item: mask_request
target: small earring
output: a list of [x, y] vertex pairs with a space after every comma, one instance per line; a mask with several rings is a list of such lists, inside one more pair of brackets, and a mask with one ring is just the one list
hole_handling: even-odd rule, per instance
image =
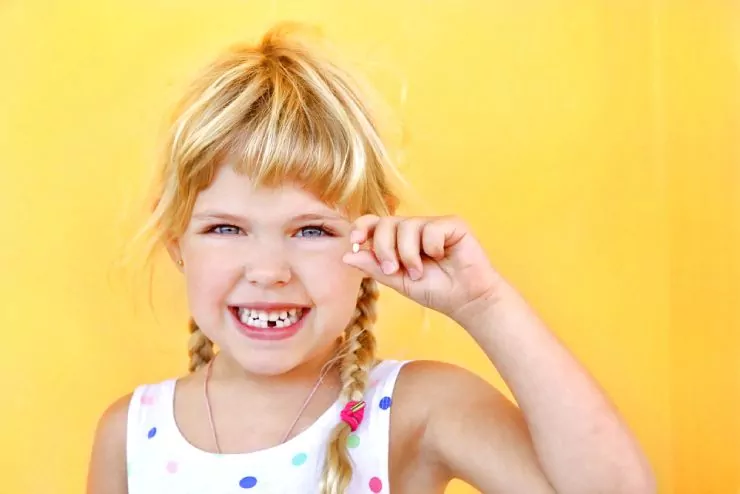
[[181, 259], [180, 258], [177, 262], [177, 264], [181, 267], [185, 266], [184, 265], [184, 261]]

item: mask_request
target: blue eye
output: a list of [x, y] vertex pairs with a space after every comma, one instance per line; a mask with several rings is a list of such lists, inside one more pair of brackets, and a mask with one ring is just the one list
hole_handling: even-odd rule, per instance
[[309, 238], [314, 237], [320, 237], [330, 235], [330, 233], [325, 229], [321, 227], [315, 226], [309, 226], [298, 229], [296, 236]]
[[221, 235], [234, 235], [238, 234], [241, 230], [237, 227], [232, 225], [217, 225], [209, 229], [209, 233], [215, 233]]

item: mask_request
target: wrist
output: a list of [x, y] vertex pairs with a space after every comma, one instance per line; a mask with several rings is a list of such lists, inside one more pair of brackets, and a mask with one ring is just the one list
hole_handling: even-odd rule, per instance
[[450, 317], [469, 332], [474, 332], [483, 327], [489, 327], [508, 300], [516, 295], [515, 290], [500, 277], [491, 286], [479, 296], [463, 305], [451, 314]]

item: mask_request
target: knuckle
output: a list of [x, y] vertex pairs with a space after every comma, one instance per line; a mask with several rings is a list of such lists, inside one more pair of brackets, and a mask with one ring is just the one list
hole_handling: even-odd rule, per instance
[[366, 228], [369, 226], [378, 222], [379, 218], [378, 216], [370, 214], [359, 217], [355, 222], [355, 224], [364, 228]]
[[393, 229], [393, 225], [386, 222], [379, 224], [376, 230], [374, 238], [374, 249], [378, 257], [382, 259], [389, 260], [395, 259], [395, 250], [396, 237]]
[[399, 256], [405, 259], [413, 258], [418, 255], [420, 246], [418, 242], [400, 242], [398, 248]]
[[399, 236], [402, 235], [407, 236], [412, 235], [420, 229], [422, 223], [420, 219], [416, 218], [409, 218], [402, 220], [399, 224]]

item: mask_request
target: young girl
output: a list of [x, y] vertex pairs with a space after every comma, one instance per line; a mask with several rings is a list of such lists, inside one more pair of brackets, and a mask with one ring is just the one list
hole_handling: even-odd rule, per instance
[[[394, 217], [397, 200], [390, 186], [391, 164], [365, 103], [347, 73], [282, 28], [269, 31], [258, 45], [232, 48], [203, 72], [178, 108], [162, 166], [161, 192], [150, 225], [185, 277], [190, 313], [190, 375], [141, 387], [112, 405], [101, 418], [92, 453], [87, 492], [91, 494], [384, 493], [441, 493], [452, 478], [461, 478], [486, 493], [649, 494], [655, 489], [650, 469], [633, 436], [598, 386], [492, 266], [467, 225], [456, 217]], [[416, 302], [451, 317], [475, 339], [509, 385], [520, 407], [514, 406], [488, 383], [460, 368], [438, 362], [378, 360], [374, 335], [378, 283], [391, 287]]]

